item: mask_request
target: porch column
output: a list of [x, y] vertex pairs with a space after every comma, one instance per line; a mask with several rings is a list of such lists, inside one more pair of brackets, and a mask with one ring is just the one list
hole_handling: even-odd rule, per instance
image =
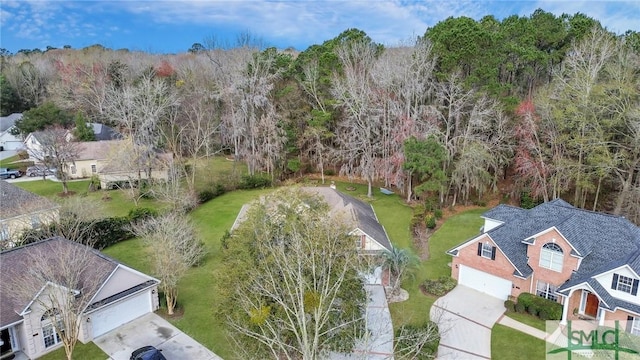
[[560, 324], [561, 325], [566, 325], [567, 323], [567, 319], [569, 310], [569, 306], [570, 300], [575, 290], [576, 289], [571, 289], [569, 295], [564, 299], [563, 306], [562, 318]]
[[599, 326], [604, 326], [605, 321], [605, 317], [606, 311], [598, 309], [599, 313], [600, 311]]

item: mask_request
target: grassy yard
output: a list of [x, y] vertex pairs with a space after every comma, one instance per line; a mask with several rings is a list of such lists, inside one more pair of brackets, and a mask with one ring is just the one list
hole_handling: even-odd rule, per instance
[[[85, 344], [78, 342], [74, 350], [73, 355], [74, 360], [102, 359], [106, 359], [108, 355], [102, 351], [99, 347], [92, 342]], [[39, 358], [41, 360], [67, 360], [66, 354], [63, 347], [56, 350], [46, 355]]]
[[496, 323], [492, 330], [491, 343], [491, 358], [495, 360], [529, 359], [534, 360], [545, 358], [546, 350], [546, 345], [544, 341], [521, 332]]
[[543, 331], [547, 330], [546, 329], [546, 322], [537, 317], [531, 315], [527, 313], [522, 313], [512, 312], [506, 311], [505, 315], [513, 319]]
[[[170, 319], [172, 323], [223, 358], [233, 358], [233, 353], [229, 341], [227, 341], [223, 319], [215, 319], [214, 314], [214, 309], [219, 300], [213, 285], [216, 280], [215, 273], [225, 270], [221, 268], [220, 240], [225, 231], [231, 227], [242, 205], [256, 198], [269, 190], [257, 190], [253, 191], [237, 191], [223, 195], [204, 204], [190, 214], [209, 252], [202, 265], [192, 269], [180, 283], [179, 305], [184, 311], [182, 318]], [[145, 255], [146, 248], [140, 239], [132, 239], [114, 245], [104, 250], [106, 254], [115, 258], [124, 263], [144, 272], [151, 273], [149, 261]]]
[[[99, 204], [102, 211], [101, 215], [106, 217], [115, 216], [124, 216], [128, 214], [130, 210], [136, 207], [133, 201], [128, 199], [125, 193], [119, 190], [105, 190], [90, 192], [89, 189], [90, 180], [82, 180], [80, 181], [72, 181], [68, 182], [69, 191], [74, 192], [74, 196], [84, 197], [89, 201]], [[15, 182], [13, 184], [26, 190], [49, 198], [55, 201], [62, 201], [61, 194], [63, 190], [61, 182], [49, 180], [33, 180], [35, 181]], [[160, 208], [162, 205], [153, 200], [143, 199], [139, 203], [138, 207], [143, 207]], [[103, 199], [104, 195], [108, 195], [108, 199]]]
[[[450, 276], [451, 270], [448, 264], [451, 262], [451, 256], [447, 255], [445, 251], [476, 234], [482, 223], [480, 216], [487, 209], [476, 209], [457, 214], [447, 219], [445, 223], [429, 238], [429, 259], [422, 262], [413, 277], [409, 277], [403, 282], [402, 287], [409, 292], [410, 298], [405, 302], [389, 304], [395, 327], [408, 323], [420, 324], [429, 318], [430, 307], [437, 298], [425, 295], [420, 291], [419, 286], [425, 279], [435, 279], [441, 276]], [[408, 225], [411, 214], [405, 219]], [[414, 246], [409, 243], [410, 248]]]
[[[234, 358], [230, 342], [226, 338], [224, 319], [214, 317], [214, 311], [220, 300], [215, 290], [216, 273], [226, 270], [221, 268], [220, 239], [226, 230], [230, 228], [242, 205], [271, 190], [237, 191], [225, 194], [204, 204], [192, 212], [191, 216], [209, 252], [202, 265], [191, 270], [180, 283], [179, 306], [184, 312], [183, 316], [169, 320], [186, 333], [224, 358]], [[477, 233], [482, 222], [479, 216], [484, 210], [474, 210], [458, 214], [450, 218], [430, 239], [430, 259], [420, 264], [413, 277], [408, 277], [403, 283], [403, 288], [409, 292], [411, 298], [404, 302], [391, 304], [390, 308], [395, 328], [410, 323], [421, 324], [429, 318], [429, 310], [435, 299], [421, 293], [418, 287], [423, 280], [451, 274], [448, 264], [451, 260], [444, 252], [451, 247]], [[398, 195], [384, 195], [376, 188], [372, 199], [366, 198], [366, 185], [336, 182], [338, 190], [371, 203], [395, 246], [415, 250], [409, 228], [412, 211]], [[104, 250], [106, 254], [141, 271], [151, 274], [151, 267], [147, 254], [148, 250], [140, 239], [132, 239], [114, 245]], [[84, 196], [89, 200], [102, 202], [106, 215], [125, 215], [134, 207], [133, 203], [125, 198], [121, 191], [109, 191], [112, 200], [102, 201], [102, 192], [87, 192], [88, 181], [70, 182], [70, 189], [80, 196]], [[26, 189], [56, 199], [63, 188], [58, 182], [40, 180], [16, 184]], [[200, 171], [199, 186], [205, 186], [213, 181], [224, 181], [226, 176], [230, 176], [233, 163], [221, 157], [211, 160], [224, 169], [218, 175], [208, 174], [204, 167]], [[144, 201], [141, 206], [158, 206], [152, 202]]]

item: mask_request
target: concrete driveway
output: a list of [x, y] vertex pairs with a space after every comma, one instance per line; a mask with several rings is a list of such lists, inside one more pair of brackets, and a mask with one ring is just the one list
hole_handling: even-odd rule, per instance
[[441, 339], [438, 351], [438, 359], [461, 359], [470, 360], [491, 358], [491, 330], [496, 321], [502, 316], [505, 310], [502, 300], [461, 285], [459, 285], [450, 292], [436, 301], [432, 307], [430, 313], [431, 319], [438, 323]]
[[94, 339], [94, 343], [110, 356], [110, 360], [129, 360], [132, 352], [139, 347], [150, 345], [162, 350], [164, 356], [169, 360], [184, 359], [221, 360], [221, 358], [159, 316], [154, 313], [150, 313]]

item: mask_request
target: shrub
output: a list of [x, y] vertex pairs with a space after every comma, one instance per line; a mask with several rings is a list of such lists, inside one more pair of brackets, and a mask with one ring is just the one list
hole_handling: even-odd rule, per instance
[[426, 227], [430, 229], [434, 229], [436, 226], [436, 221], [435, 216], [431, 215], [428, 215], [426, 219]]
[[525, 307], [521, 303], [517, 303], [515, 306], [515, 311], [519, 313], [524, 313], [525, 311]]
[[527, 307], [527, 311], [530, 315], [535, 316], [539, 315], [538, 314], [538, 309], [536, 305], [534, 304], [532, 304]]
[[549, 316], [547, 312], [548, 311], [542, 310], [538, 313], [538, 317], [542, 320], [545, 320], [543, 321], [549, 320]]
[[441, 219], [443, 216], [443, 211], [440, 209], [436, 209], [432, 212], [434, 213], [434, 217], [437, 219]]
[[437, 324], [431, 321], [421, 325], [403, 325], [395, 331], [395, 343], [396, 355], [400, 358], [423, 359], [433, 359], [438, 349], [440, 338]]
[[145, 207], [138, 207], [130, 210], [127, 216], [130, 221], [134, 221], [147, 218], [150, 217], [154, 217], [158, 215], [158, 211], [154, 209]]
[[272, 183], [271, 179], [267, 176], [263, 175], [243, 175], [238, 185], [238, 189], [251, 189], [271, 187]]
[[448, 276], [443, 276], [435, 280], [428, 279], [423, 282], [421, 286], [422, 290], [430, 294], [437, 296], [442, 296], [453, 289], [457, 285], [456, 280]]
[[511, 300], [506, 300], [504, 303], [504, 305], [508, 312], [514, 312], [515, 310], [515, 302]]
[[329, 176], [334, 176], [336, 174], [335, 170], [331, 169], [324, 169], [324, 175]]
[[225, 187], [220, 183], [213, 183], [208, 186], [208, 189], [204, 190], [199, 193], [198, 194], [198, 199], [199, 203], [204, 203], [225, 193], [226, 191]]
[[530, 306], [535, 308], [537, 314], [544, 311], [549, 320], [560, 320], [562, 316], [562, 305], [554, 301], [546, 299], [545, 298], [528, 293], [523, 293], [518, 296], [518, 304], [521, 304], [528, 310]]

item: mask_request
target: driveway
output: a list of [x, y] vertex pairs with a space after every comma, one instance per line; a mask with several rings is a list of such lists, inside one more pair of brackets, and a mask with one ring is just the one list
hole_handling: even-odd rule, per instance
[[110, 356], [109, 360], [129, 360], [131, 353], [137, 348], [148, 345], [161, 349], [166, 358], [170, 360], [179, 359], [221, 360], [221, 358], [159, 316], [152, 312], [137, 319], [99, 337], [94, 339], [94, 343]]
[[430, 313], [431, 319], [438, 323], [441, 339], [438, 351], [438, 359], [461, 359], [470, 360], [491, 358], [491, 330], [496, 321], [502, 316], [505, 310], [502, 300], [461, 285], [459, 285], [450, 292], [436, 301], [432, 307]]

